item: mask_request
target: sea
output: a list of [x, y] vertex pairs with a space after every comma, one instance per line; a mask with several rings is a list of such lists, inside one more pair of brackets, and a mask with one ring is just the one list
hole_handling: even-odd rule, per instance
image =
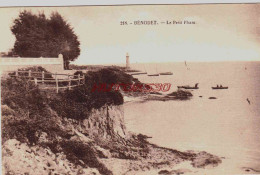
[[[149, 141], [160, 146], [176, 149], [182, 151], [192, 150], [199, 151], [205, 151], [223, 158], [223, 163], [212, 170], [206, 171], [206, 174], [255, 174], [260, 173], [260, 70], [260, 61], [250, 62], [198, 62], [156, 63], [141, 63], [131, 64], [131, 68], [150, 73], [170, 72], [174, 75], [155, 76], [151, 77], [146, 75], [134, 75], [134, 77], [145, 83], [171, 83], [171, 89], [166, 94], [177, 90], [177, 86], [184, 85], [194, 86], [196, 82], [199, 83], [199, 89], [191, 91], [193, 96], [190, 100], [160, 101], [152, 101], [142, 102], [138, 101], [128, 102], [124, 104], [125, 121], [128, 130], [137, 133], [141, 133], [152, 137]], [[217, 85], [228, 86], [228, 89], [222, 90], [212, 90], [212, 87]], [[216, 97], [216, 99], [209, 99], [209, 97]]]

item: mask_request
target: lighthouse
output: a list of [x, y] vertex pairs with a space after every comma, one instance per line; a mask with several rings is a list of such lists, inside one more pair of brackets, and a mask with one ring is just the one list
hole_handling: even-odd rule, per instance
[[130, 54], [126, 53], [126, 69], [130, 69], [130, 66], [129, 55]]

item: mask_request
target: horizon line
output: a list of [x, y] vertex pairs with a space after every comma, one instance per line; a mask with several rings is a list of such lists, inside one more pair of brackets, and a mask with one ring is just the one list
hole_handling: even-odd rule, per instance
[[[223, 60], [217, 61], [219, 60], [209, 61], [211, 60], [205, 61], [201, 61], [201, 60], [199, 61], [187, 61], [185, 62], [194, 63], [206, 63], [223, 62], [260, 62], [260, 60]], [[86, 63], [82, 64], [76, 64], [72, 62], [69, 64], [82, 66], [93, 65], [111, 65], [122, 64], [126, 64], [125, 62], [115, 63], [104, 63], [90, 64]], [[175, 61], [159, 62], [135, 62], [131, 63], [130, 61], [130, 65], [133, 64], [143, 64], [147, 63], [150, 64], [167, 63], [181, 63], [186, 61], [184, 60], [182, 61]]]

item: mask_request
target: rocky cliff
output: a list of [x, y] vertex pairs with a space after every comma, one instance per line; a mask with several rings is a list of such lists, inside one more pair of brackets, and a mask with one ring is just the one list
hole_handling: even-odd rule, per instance
[[[2, 98], [1, 105], [2, 119], [1, 117], [2, 131], [2, 161], [3, 174], [31, 174], [35, 175], [50, 174], [102, 174], [107, 175], [136, 174], [153, 171], [157, 174], [176, 172], [181, 172], [173, 170], [176, 165], [184, 161], [197, 168], [214, 167], [221, 163], [221, 159], [215, 156], [205, 152], [181, 152], [173, 149], [163, 148], [148, 142], [145, 135], [132, 133], [126, 129], [124, 121], [123, 100], [122, 94], [118, 92], [99, 94], [101, 93], [93, 94], [87, 91], [88, 87], [81, 87], [77, 89], [57, 94], [41, 91], [34, 84], [22, 79], [11, 78], [1, 82], [1, 94]], [[120, 72], [115, 73], [110, 71], [110, 75], [112, 80], [116, 79], [115, 76], [120, 78], [120, 81], [130, 80], [128, 76], [122, 76]], [[89, 75], [88, 81], [94, 81], [100, 77], [99, 73], [98, 75]], [[101, 82], [107, 80], [108, 71], [103, 71], [104, 78]], [[166, 167], [168, 170], [164, 171]]]
[[104, 106], [99, 109], [92, 109], [88, 118], [89, 119], [85, 119], [81, 122], [78, 122], [75, 126], [75, 128], [79, 131], [84, 134], [88, 134], [89, 136], [93, 138], [94, 137], [107, 139], [116, 138], [125, 138], [127, 137], [127, 133], [124, 121], [124, 112], [123, 107], [124, 106], [121, 105], [117, 106]]
[[[93, 109], [87, 119], [80, 121], [60, 117], [55, 115], [52, 121], [56, 123], [60, 133], [58, 134], [50, 130], [46, 132], [36, 132], [37, 142], [32, 145], [13, 139], [9, 139], [4, 142], [2, 147], [3, 155], [3, 172], [6, 174], [80, 174], [137, 174], [145, 171], [158, 170], [158, 174], [164, 168], [173, 168], [177, 164], [184, 161], [191, 161], [191, 165], [195, 167], [216, 166], [222, 161], [215, 156], [204, 152], [200, 153], [186, 153], [175, 150], [160, 147], [149, 143], [144, 135], [137, 135], [127, 131], [124, 122], [123, 106], [105, 106], [99, 109]], [[5, 121], [12, 117], [14, 111], [4, 105], [1, 109], [5, 115], [3, 121]]]
[[[36, 145], [30, 146], [15, 139], [10, 139], [5, 142], [2, 147], [3, 153], [3, 170], [4, 174], [49, 174], [50, 172], [54, 174], [100, 174], [97, 169], [78, 165], [76, 166], [68, 160], [63, 152], [57, 152], [56, 154], [48, 147], [42, 146], [50, 141], [48, 137], [50, 133], [42, 132], [38, 134], [38, 144]], [[99, 109], [92, 110], [88, 119], [78, 122], [80, 121], [65, 118], [63, 119], [56, 116], [55, 120], [54, 122], [58, 123], [63, 132], [69, 134], [69, 140], [76, 143], [79, 142], [87, 145], [91, 145], [96, 154], [102, 154], [103, 157], [111, 157], [109, 150], [103, 149], [95, 143], [94, 139], [104, 139], [108, 141], [112, 138], [118, 140], [126, 139], [126, 129], [124, 124], [123, 107], [121, 106], [105, 106]], [[15, 114], [7, 105], [2, 105], [2, 109], [4, 116], [4, 121], [13, 116], [9, 114]], [[57, 140], [65, 139], [56, 137]]]

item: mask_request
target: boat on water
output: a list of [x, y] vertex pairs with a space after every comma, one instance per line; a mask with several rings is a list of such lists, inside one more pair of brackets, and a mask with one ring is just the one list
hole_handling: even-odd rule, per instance
[[189, 89], [199, 89], [199, 87], [195, 87], [185, 86], [177, 86], [178, 88]]
[[199, 89], [198, 84], [197, 82], [194, 87], [188, 86], [190, 85], [184, 86], [177, 86], [178, 88], [189, 89]]
[[158, 74], [162, 75], [173, 75], [173, 73], [171, 72], [163, 72]]
[[220, 89], [228, 89], [228, 87], [222, 87], [218, 86], [220, 87], [216, 86], [218, 87], [212, 87], [213, 90]]

